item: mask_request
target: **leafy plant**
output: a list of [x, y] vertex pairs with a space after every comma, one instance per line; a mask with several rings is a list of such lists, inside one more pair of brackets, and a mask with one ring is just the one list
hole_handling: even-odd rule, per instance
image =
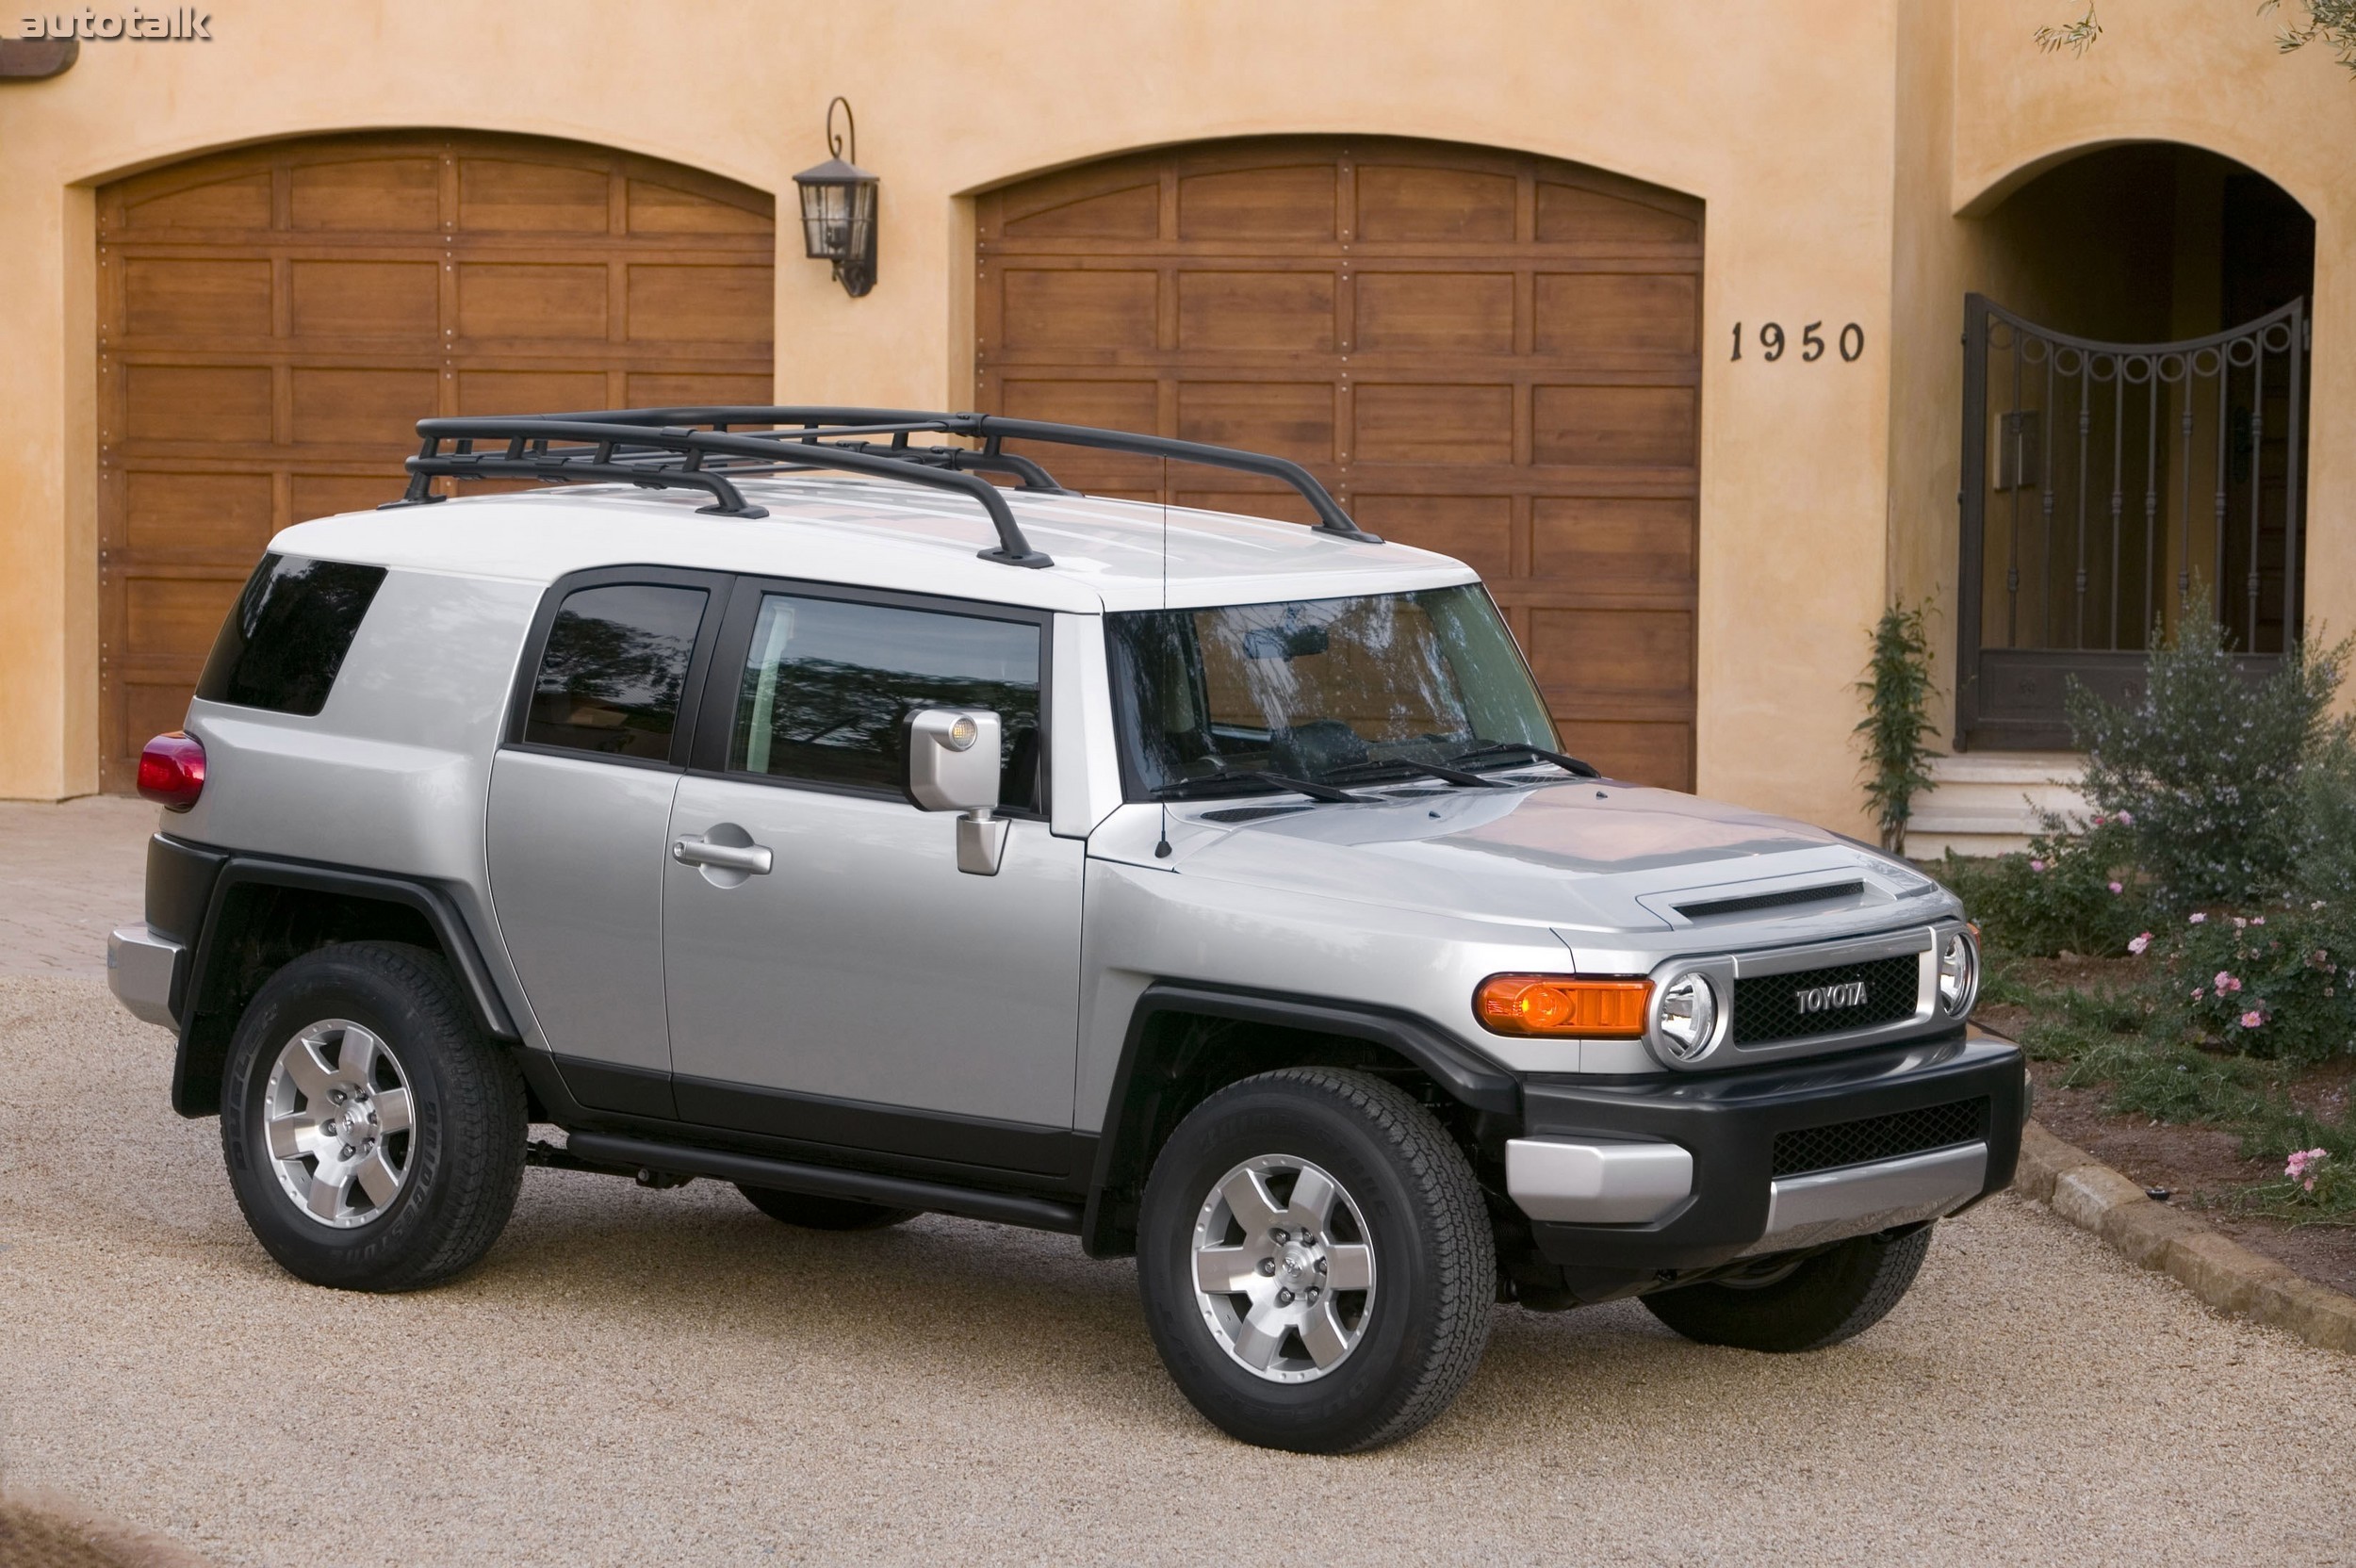
[[2066, 48], [2081, 57], [2102, 34], [2102, 29], [2097, 18], [2094, 0], [2089, 0], [2084, 15], [2076, 21], [2057, 26], [2042, 25], [2034, 30], [2033, 39], [2042, 52], [2051, 53]]
[[1973, 918], [1985, 924], [1990, 944], [2024, 956], [2051, 956], [2065, 952], [2094, 956], [2119, 956], [2151, 917], [2133, 865], [2130, 824], [2106, 816], [2081, 832], [2056, 823], [2032, 841], [2030, 850], [1989, 858], [1964, 858], [1950, 851], [1939, 873]]
[[2287, 887], [2302, 839], [2304, 765], [2330, 736], [2326, 714], [2348, 658], [2348, 643], [2319, 652], [2296, 643], [2272, 675], [2253, 682], [2242, 670], [2198, 586], [2184, 604], [2174, 633], [2147, 659], [2145, 690], [2131, 705], [2114, 705], [2073, 683], [2068, 705], [2074, 740], [2088, 757], [2082, 791], [2104, 816], [2133, 824], [2135, 861], [2151, 876], [2155, 901], [2181, 909], [2216, 902], [2247, 903]]
[[[2277, 47], [2283, 53], [2295, 52], [2319, 40], [2332, 49], [2337, 63], [2356, 74], [2356, 0], [2300, 0], [2299, 9], [2305, 13], [2304, 23], [2292, 23], [2277, 35]], [[2077, 20], [2058, 25], [2040, 25], [2031, 35], [2040, 51], [2050, 53], [2065, 49], [2081, 57], [2104, 33], [2097, 16], [2096, 0], [2088, 0], [2085, 12]], [[2256, 8], [2260, 14], [2276, 9], [2281, 0], [2262, 0]]]
[[[2294, 52], [2319, 39], [2332, 49], [2337, 63], [2356, 74], [2356, 0], [2303, 0], [2301, 8], [2307, 14], [2306, 23], [2288, 25], [2277, 38], [2278, 48], [2284, 53]], [[2275, 9], [2280, 0], [2264, 0], [2259, 8], [2260, 12]]]
[[2235, 1054], [2316, 1063], [2356, 1049], [2355, 935], [2342, 907], [2316, 899], [2304, 906], [2289, 901], [2250, 916], [2196, 912], [2161, 945], [2153, 984], [2166, 1005], [2156, 1011], [2205, 1043]]
[[1856, 684], [1867, 700], [1867, 716], [1856, 726], [1868, 772], [1863, 790], [1877, 824], [1884, 849], [1902, 855], [1914, 797], [1934, 786], [1927, 764], [1939, 754], [1924, 743], [1937, 727], [1930, 709], [1936, 692], [1932, 679], [1926, 606], [1887, 608], [1873, 630], [1867, 678]]

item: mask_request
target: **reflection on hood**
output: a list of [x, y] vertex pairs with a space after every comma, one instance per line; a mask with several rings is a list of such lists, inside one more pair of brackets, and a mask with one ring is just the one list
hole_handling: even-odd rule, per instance
[[1455, 790], [1392, 796], [1380, 806], [1324, 806], [1238, 823], [1209, 841], [1192, 840], [1172, 866], [1177, 872], [1351, 901], [1592, 931], [1658, 931], [1671, 926], [1663, 895], [1740, 893], [1746, 884], [1824, 873], [1826, 881], [1863, 881], [1867, 891], [1857, 900], [1863, 924], [1892, 912], [1873, 907], [1929, 892], [1934, 885], [1904, 865], [1824, 829], [1675, 792], [1606, 781], [1572, 780], [1507, 791]]

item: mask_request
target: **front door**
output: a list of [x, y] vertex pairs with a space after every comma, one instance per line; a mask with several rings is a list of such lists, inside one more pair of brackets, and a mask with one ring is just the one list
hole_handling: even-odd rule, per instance
[[[679, 1113], [685, 1119], [805, 1141], [1062, 1176], [1070, 1160], [1084, 844], [1050, 834], [1045, 815], [1043, 678], [1049, 628], [1042, 614], [839, 590], [746, 583], [738, 590], [714, 663], [695, 764], [674, 801], [669, 837], [741, 846], [767, 870], [668, 861], [663, 892], [667, 1004]], [[1003, 717], [1002, 809], [1014, 819], [1001, 872], [989, 877], [957, 871], [953, 814], [922, 812], [901, 794], [903, 721], [912, 710], [939, 707], [991, 710]]]

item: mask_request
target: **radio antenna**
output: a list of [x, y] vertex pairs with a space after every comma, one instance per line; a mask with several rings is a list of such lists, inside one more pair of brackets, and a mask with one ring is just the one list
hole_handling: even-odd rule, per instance
[[[1168, 630], [1167, 618], [1169, 608], [1169, 498], [1168, 458], [1166, 454], [1160, 458], [1161, 479], [1160, 486], [1161, 518], [1161, 607], [1165, 617], [1164, 631]], [[1168, 834], [1169, 813], [1167, 797], [1158, 801], [1160, 832], [1153, 853], [1157, 859], [1167, 859], [1173, 852]]]

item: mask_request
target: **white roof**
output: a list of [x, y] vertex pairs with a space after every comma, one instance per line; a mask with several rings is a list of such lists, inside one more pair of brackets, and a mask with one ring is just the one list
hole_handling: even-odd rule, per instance
[[769, 510], [760, 520], [699, 514], [707, 495], [607, 484], [488, 495], [315, 519], [286, 529], [271, 541], [272, 551], [395, 567], [546, 582], [578, 570], [605, 565], [661, 564], [904, 590], [1084, 612], [1399, 592], [1478, 580], [1476, 572], [1454, 559], [1395, 543], [1368, 545], [1290, 523], [1109, 498], [1006, 492], [1014, 514], [1033, 547], [1053, 557], [1052, 567], [1028, 570], [977, 558], [997, 540], [988, 514], [972, 501], [858, 476], [809, 475], [736, 481], [747, 500]]

